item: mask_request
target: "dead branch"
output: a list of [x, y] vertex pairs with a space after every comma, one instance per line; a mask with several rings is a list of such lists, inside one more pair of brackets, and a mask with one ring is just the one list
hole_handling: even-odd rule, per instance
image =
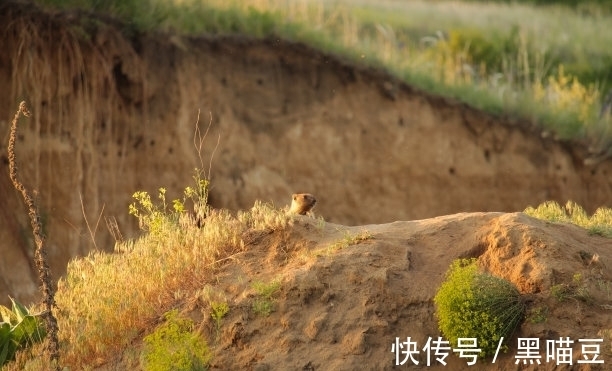
[[49, 340], [47, 344], [47, 349], [49, 353], [51, 364], [55, 370], [59, 370], [59, 354], [58, 331], [57, 321], [53, 313], [54, 306], [56, 307], [54, 295], [55, 295], [55, 289], [53, 285], [47, 259], [45, 243], [38, 206], [32, 195], [24, 186], [18, 178], [18, 171], [14, 149], [16, 140], [17, 123], [21, 114], [29, 118], [30, 114], [26, 107], [25, 102], [21, 102], [12, 122], [10, 131], [8, 148], [9, 170], [10, 178], [14, 186], [22, 195], [27, 208], [30, 220], [36, 246], [35, 253], [35, 261], [39, 276], [45, 309], [44, 316], [46, 324]]

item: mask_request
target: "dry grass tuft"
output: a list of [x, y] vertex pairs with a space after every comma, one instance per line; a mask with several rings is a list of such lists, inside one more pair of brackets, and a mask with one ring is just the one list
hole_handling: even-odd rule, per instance
[[238, 212], [238, 220], [245, 225], [252, 229], [259, 230], [268, 228], [274, 230], [282, 229], [292, 224], [293, 219], [283, 210], [275, 209], [272, 205], [264, 203], [260, 201], [256, 201], [252, 209], [246, 212]]
[[568, 201], [564, 207], [553, 201], [548, 201], [539, 205], [537, 208], [529, 207], [523, 213], [539, 219], [555, 222], [561, 222], [572, 223], [586, 229], [591, 234], [595, 234], [607, 237], [612, 237], [612, 209], [603, 207], [597, 209], [593, 215], [589, 217], [583, 208], [573, 201]]

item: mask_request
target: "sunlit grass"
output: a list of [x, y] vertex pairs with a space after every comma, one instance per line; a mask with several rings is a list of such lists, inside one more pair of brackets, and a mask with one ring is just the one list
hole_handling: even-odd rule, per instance
[[[197, 296], [214, 276], [216, 267], [233, 255], [243, 250], [242, 233], [248, 230], [286, 228], [290, 223], [290, 218], [282, 211], [258, 202], [250, 211], [241, 212], [240, 219], [223, 210], [211, 210], [201, 228], [184, 220], [180, 222], [159, 214], [155, 222], [156, 228], [135, 240], [118, 243], [113, 254], [95, 251], [86, 257], [74, 260], [69, 263], [66, 276], [60, 281], [56, 297], [61, 345], [61, 363], [75, 369], [93, 366], [120, 351], [153, 325], [156, 320], [183, 300]], [[30, 360], [24, 359], [23, 364], [29, 364]]]
[[136, 240], [119, 244], [114, 255], [95, 251], [87, 257], [69, 262], [66, 277], [60, 281], [56, 301], [62, 310], [59, 317], [61, 341], [70, 345], [63, 351], [63, 360], [69, 364], [86, 364], [92, 360], [116, 351], [127, 345], [149, 324], [172, 306], [177, 299], [176, 292], [196, 291], [204, 285], [205, 277], [210, 276], [216, 260], [241, 250], [240, 236], [241, 226], [226, 211], [210, 215], [204, 228], [190, 227], [184, 229], [168, 222], [154, 234], [150, 233]]
[[529, 207], [524, 211], [526, 214], [536, 218], [553, 222], [563, 222], [575, 224], [588, 230], [592, 234], [596, 234], [607, 237], [612, 237], [612, 209], [604, 207], [598, 208], [593, 215], [589, 217], [583, 208], [574, 202], [568, 201], [564, 207], [553, 201], [548, 201], [541, 204], [535, 208]]

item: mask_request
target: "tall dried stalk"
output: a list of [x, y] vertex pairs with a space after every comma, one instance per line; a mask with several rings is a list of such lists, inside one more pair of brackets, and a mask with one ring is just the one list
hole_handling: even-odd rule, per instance
[[56, 306], [54, 297], [55, 293], [55, 289], [53, 285], [47, 260], [46, 251], [38, 207], [35, 200], [30, 193], [19, 180], [17, 176], [17, 167], [14, 149], [16, 138], [17, 123], [21, 113], [28, 118], [30, 114], [26, 107], [25, 102], [21, 102], [12, 122], [10, 132], [8, 148], [9, 170], [10, 178], [15, 188], [22, 194], [24, 201], [27, 206], [36, 246], [35, 253], [35, 261], [41, 283], [41, 287], [45, 309], [44, 315], [49, 339], [47, 345], [51, 363], [55, 370], [59, 370], [59, 354], [58, 331], [57, 321], [53, 313], [53, 308]]

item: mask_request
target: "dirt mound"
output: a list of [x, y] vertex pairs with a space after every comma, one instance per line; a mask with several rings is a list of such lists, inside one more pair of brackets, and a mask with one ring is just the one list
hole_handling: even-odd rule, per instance
[[[194, 167], [202, 165], [193, 146], [194, 125], [200, 108], [202, 128], [212, 116], [212, 128], [201, 154], [206, 170], [218, 135], [222, 135], [212, 166], [211, 204], [232, 210], [247, 209], [258, 199], [283, 207], [294, 192], [312, 192], [319, 198], [318, 211], [330, 221], [350, 225], [415, 219], [466, 211], [518, 211], [546, 200], [574, 200], [591, 211], [612, 201], [612, 162], [604, 162], [592, 167], [583, 166], [581, 148], [543, 138], [525, 124], [487, 114], [458, 103], [427, 95], [395, 80], [386, 73], [349, 65], [337, 58], [302, 45], [276, 40], [253, 40], [242, 38], [182, 38], [171, 35], [131, 34], [128, 39], [121, 31], [121, 25], [85, 14], [48, 14], [29, 4], [6, 1], [0, 4], [0, 102], [0, 128], [7, 134], [9, 121], [21, 100], [25, 99], [34, 117], [21, 123], [17, 151], [23, 183], [38, 190], [52, 270], [56, 276], [63, 274], [67, 260], [96, 248], [111, 250], [114, 240], [105, 227], [105, 218], [115, 218], [124, 237], [133, 237], [138, 226], [126, 213], [134, 191], [145, 190], [155, 194], [158, 187], [167, 187], [169, 198], [180, 197], [183, 187], [190, 185]], [[3, 194], [0, 233], [6, 249], [0, 262], [0, 302], [10, 294], [25, 302], [35, 298], [37, 285], [28, 264], [33, 245], [25, 211], [7, 176], [0, 178], [0, 190]], [[6, 160], [0, 166], [8, 172]]]
[[[539, 338], [543, 366], [537, 370], [556, 370], [554, 361], [546, 362], [546, 340], [573, 339], [573, 366], [561, 369], [584, 370], [606, 370], [612, 362], [612, 298], [610, 291], [612, 276], [608, 267], [612, 264], [611, 239], [588, 235], [586, 231], [572, 225], [547, 223], [519, 213], [464, 213], [430, 219], [353, 227], [321, 222], [307, 217], [296, 217], [297, 222], [286, 230], [259, 234], [253, 237], [246, 250], [221, 269], [209, 292], [226, 299], [231, 310], [222, 321], [219, 337], [207, 302], [199, 301], [183, 312], [198, 322], [204, 335], [211, 343], [214, 355], [212, 370], [394, 370], [395, 355], [390, 350], [397, 336], [404, 341], [409, 337], [418, 344], [419, 354], [413, 357], [424, 369], [427, 361], [425, 352], [421, 350], [428, 338], [439, 336], [433, 298], [451, 262], [456, 258], [475, 257], [483, 270], [507, 279], [516, 285], [528, 304], [527, 317], [514, 334], [506, 354], [501, 354], [493, 365], [490, 358], [470, 368], [467, 361], [450, 352], [446, 367], [432, 359], [432, 370], [479, 370], [537, 369], [533, 366], [515, 366], [518, 337]], [[258, 314], [252, 309], [256, 296], [252, 282], [269, 282], [280, 281], [279, 291], [273, 298], [274, 311], [268, 316]], [[601, 339], [599, 358], [605, 361], [604, 365], [579, 365], [575, 362], [583, 357], [578, 339]], [[132, 357], [131, 361], [119, 358], [100, 369], [135, 369], [139, 362]], [[574, 288], [562, 297], [554, 287]], [[414, 364], [409, 359], [405, 369]]]

